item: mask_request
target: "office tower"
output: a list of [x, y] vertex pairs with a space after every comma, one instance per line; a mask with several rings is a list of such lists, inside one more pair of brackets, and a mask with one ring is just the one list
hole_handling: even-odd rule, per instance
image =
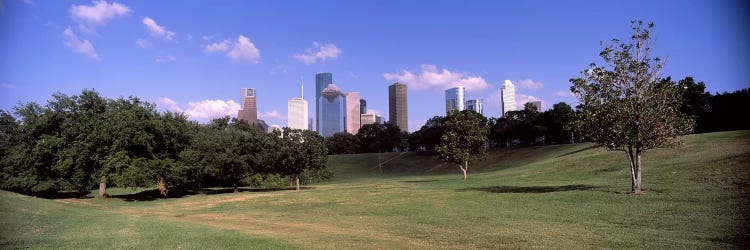
[[321, 95], [323, 90], [333, 83], [332, 80], [332, 73], [316, 73], [316, 85], [315, 90], [316, 96], [315, 101], [316, 105], [315, 110], [315, 127], [320, 134], [322, 114], [320, 111]]
[[504, 83], [501, 88], [502, 115], [504, 116], [506, 112], [517, 110], [516, 107], [515, 94], [515, 90], [514, 86], [510, 80], [505, 80]]
[[480, 114], [483, 114], [483, 104], [482, 99], [472, 99], [474, 100], [470, 100], [466, 101], [466, 105], [465, 105], [467, 110], [471, 110], [476, 112]]
[[237, 118], [240, 120], [244, 120], [250, 124], [257, 124], [257, 117], [256, 94], [256, 90], [249, 88], [242, 88], [241, 91], [242, 95], [241, 96], [241, 108], [238, 112]]
[[360, 114], [366, 114], [367, 112], [367, 107], [366, 100], [364, 99], [360, 99]]
[[319, 127], [317, 128], [321, 136], [325, 137], [329, 137], [336, 133], [345, 131], [346, 101], [345, 95], [341, 91], [340, 89], [333, 84], [329, 84], [321, 93], [318, 114], [320, 114]]
[[408, 118], [407, 95], [407, 85], [403, 84], [399, 82], [397, 82], [389, 86], [389, 119], [391, 123], [399, 127], [403, 131], [408, 132]]
[[281, 126], [277, 125], [272, 125], [268, 126], [268, 127], [266, 132], [269, 133], [273, 133], [275, 131], [283, 132], [283, 130]]
[[379, 123], [375, 114], [365, 113], [367, 114], [361, 114], [361, 123], [360, 127], [361, 127], [367, 124], [374, 124]]
[[312, 126], [314, 126], [314, 120], [313, 118], [309, 118], [308, 121], [308, 130], [311, 131], [316, 131], [313, 129], [316, 129]]
[[345, 114], [346, 119], [345, 126], [348, 133], [352, 134], [356, 134], [360, 127], [360, 111], [361, 113], [360, 104], [360, 92], [350, 92], [346, 94], [346, 116]]
[[463, 86], [457, 86], [457, 87], [449, 89], [445, 91], [446, 111], [446, 115], [450, 110], [454, 110], [463, 111], [464, 109], [464, 94], [465, 90]]
[[382, 116], [378, 115], [375, 115], [376, 123], [379, 124], [383, 124], [383, 121]]
[[256, 125], [261, 128], [262, 131], [267, 131], [269, 126], [264, 120], [258, 119]]
[[542, 101], [530, 101], [532, 102], [527, 102], [529, 103], [536, 107], [536, 108], [538, 112], [542, 112]]
[[302, 97], [298, 98], [294, 98], [288, 101], [288, 121], [288, 127], [294, 129], [308, 129], [308, 104], [306, 100], [304, 100], [304, 84], [301, 87], [301, 93]]
[[288, 101], [288, 127], [294, 129], [308, 129], [308, 105], [307, 101], [301, 98], [294, 98]]

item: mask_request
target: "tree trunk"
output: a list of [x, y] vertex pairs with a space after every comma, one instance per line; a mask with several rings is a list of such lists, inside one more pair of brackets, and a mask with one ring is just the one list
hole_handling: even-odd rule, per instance
[[641, 183], [641, 154], [640, 150], [636, 149], [635, 150], [631, 147], [628, 147], [626, 153], [628, 156], [630, 165], [631, 181], [631, 194], [642, 194]]
[[106, 194], [106, 177], [101, 177], [99, 185], [99, 192], [98, 190], [99, 197], [104, 197]]
[[234, 193], [238, 193], [239, 191], [237, 182], [235, 181], [233, 184], [233, 191]]
[[459, 165], [462, 171], [464, 176], [464, 180], [467, 180], [468, 163], [468, 161], [465, 161], [465, 167], [461, 165]]
[[299, 191], [300, 190], [300, 186], [299, 175], [297, 175], [295, 176], [296, 186], [296, 191]]

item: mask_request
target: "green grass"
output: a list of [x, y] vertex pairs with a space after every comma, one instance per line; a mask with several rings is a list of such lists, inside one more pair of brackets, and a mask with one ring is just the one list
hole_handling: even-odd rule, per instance
[[[750, 203], [747, 197], [750, 190], [750, 130], [686, 136], [683, 146], [649, 151], [644, 156], [644, 195], [628, 195], [630, 184], [626, 156], [621, 152], [609, 152], [589, 144], [536, 147], [494, 151], [482, 162], [469, 163], [469, 180], [464, 181], [457, 166], [449, 166], [428, 155], [390, 153], [330, 156], [328, 166], [336, 174], [333, 182], [316, 185], [300, 192], [288, 191], [246, 192], [222, 194], [201, 194], [172, 199], [131, 202], [115, 199], [87, 199], [43, 200], [4, 192], [0, 193], [2, 221], [0, 248], [46, 248], [61, 246], [69, 248], [337, 248], [351, 249], [418, 248], [741, 248], [747, 244]], [[388, 162], [378, 169], [378, 158]]]

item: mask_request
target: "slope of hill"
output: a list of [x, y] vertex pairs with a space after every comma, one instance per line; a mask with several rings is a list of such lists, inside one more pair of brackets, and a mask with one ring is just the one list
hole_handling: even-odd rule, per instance
[[72, 248], [164, 248], [168, 247], [215, 248], [238, 247], [283, 248], [287, 247], [379, 249], [386, 248], [740, 248], [748, 245], [750, 174], [750, 130], [685, 136], [683, 146], [649, 151], [644, 157], [644, 195], [628, 195], [630, 183], [625, 155], [588, 144], [537, 147], [492, 151], [484, 161], [470, 164], [469, 180], [464, 181], [457, 166], [444, 166], [435, 156], [391, 153], [381, 155], [382, 169], [378, 167], [378, 154], [330, 156], [328, 166], [335, 174], [335, 181], [312, 186], [302, 192], [250, 190], [238, 193], [192, 195], [180, 198], [137, 202], [114, 199], [84, 199], [42, 200], [0, 191], [0, 223], [0, 244], [1, 248], [66, 246]]

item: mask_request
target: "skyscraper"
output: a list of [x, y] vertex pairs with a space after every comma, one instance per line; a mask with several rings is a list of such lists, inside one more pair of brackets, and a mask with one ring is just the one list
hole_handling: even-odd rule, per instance
[[366, 100], [364, 99], [360, 99], [360, 114], [366, 114], [367, 112], [367, 107]]
[[341, 90], [332, 83], [321, 92], [321, 96], [319, 104], [318, 114], [320, 114], [321, 118], [318, 122], [319, 125], [318, 130], [321, 136], [328, 137], [336, 133], [345, 131], [346, 102], [345, 97]]
[[515, 90], [514, 86], [510, 80], [505, 80], [504, 83], [501, 88], [502, 113], [503, 117], [507, 112], [516, 110], [515, 91]]
[[316, 85], [315, 90], [316, 96], [315, 101], [316, 105], [315, 110], [315, 126], [318, 132], [320, 133], [322, 114], [320, 111], [321, 95], [322, 91], [334, 82], [332, 82], [332, 73], [316, 73]]
[[301, 98], [294, 98], [288, 101], [288, 127], [294, 129], [308, 129], [308, 105], [307, 101]]
[[237, 118], [240, 120], [243, 120], [251, 124], [257, 123], [257, 117], [256, 94], [256, 90], [249, 88], [241, 88], [241, 108], [238, 112]]
[[446, 115], [450, 110], [454, 110], [463, 111], [464, 109], [464, 94], [465, 90], [463, 86], [458, 86], [445, 91], [446, 111]]
[[481, 114], [483, 114], [483, 104], [482, 99], [472, 99], [474, 100], [470, 100], [466, 101], [466, 108], [467, 110], [471, 110]]
[[360, 108], [360, 92], [350, 92], [346, 94], [346, 116], [345, 114], [346, 120], [346, 131], [351, 134], [356, 134], [360, 127], [361, 109]]
[[403, 84], [399, 82], [397, 82], [389, 86], [389, 119], [391, 123], [399, 127], [403, 131], [408, 132], [408, 118], [407, 95], [407, 85]]

